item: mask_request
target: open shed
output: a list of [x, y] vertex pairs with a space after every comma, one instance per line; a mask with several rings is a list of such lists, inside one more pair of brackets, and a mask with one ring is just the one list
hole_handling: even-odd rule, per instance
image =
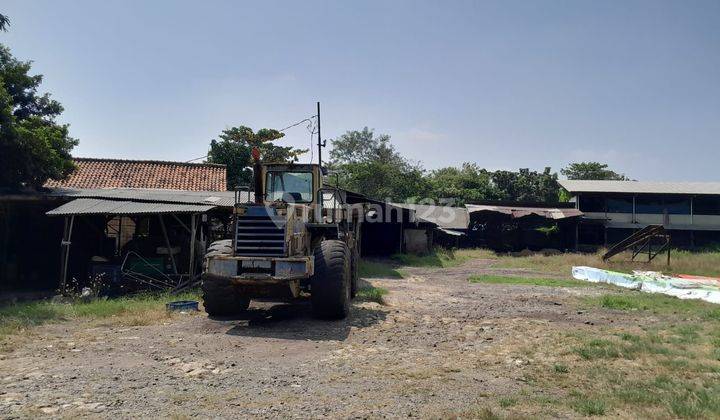
[[542, 203], [485, 202], [466, 205], [469, 215], [469, 229], [468, 234], [474, 246], [485, 246], [498, 251], [519, 251], [525, 249], [536, 250], [547, 249], [568, 250], [577, 248], [578, 224], [583, 213], [573, 207], [573, 203], [559, 203], [550, 205]]
[[48, 212], [47, 216], [64, 218], [62, 239], [60, 243], [60, 265], [59, 286], [64, 289], [71, 281], [75, 287], [102, 281], [112, 288], [139, 287], [178, 288], [197, 280], [201, 267], [200, 262], [208, 240], [227, 235], [233, 199], [233, 192], [212, 192], [130, 189], [117, 189], [57, 191], [67, 197], [78, 197]]
[[[427, 234], [431, 235], [429, 244], [442, 246], [448, 248], [456, 248], [464, 245], [469, 222], [468, 210], [463, 207], [456, 207], [445, 205], [436, 205], [401, 203], [392, 203], [393, 206], [401, 207], [410, 211], [414, 212], [414, 220], [421, 222], [425, 228], [428, 226], [432, 227]], [[419, 231], [416, 233], [410, 233], [406, 239], [409, 244], [413, 242], [413, 235], [416, 243], [423, 238]]]

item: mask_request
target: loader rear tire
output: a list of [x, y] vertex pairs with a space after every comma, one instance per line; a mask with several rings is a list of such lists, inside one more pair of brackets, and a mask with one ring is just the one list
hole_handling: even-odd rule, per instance
[[350, 251], [345, 243], [339, 240], [324, 240], [315, 248], [314, 257], [315, 263], [313, 276], [311, 278], [311, 299], [313, 312], [316, 317], [328, 319], [343, 319], [349, 314], [351, 297], [351, 262]]

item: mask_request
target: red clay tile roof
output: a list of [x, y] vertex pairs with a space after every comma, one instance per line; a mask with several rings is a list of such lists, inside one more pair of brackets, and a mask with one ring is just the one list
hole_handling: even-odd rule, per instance
[[140, 188], [163, 189], [197, 191], [226, 191], [226, 165], [157, 161], [81, 158], [73, 158], [78, 168], [69, 178], [63, 181], [49, 180], [44, 187], [57, 187], [89, 189], [94, 188]]

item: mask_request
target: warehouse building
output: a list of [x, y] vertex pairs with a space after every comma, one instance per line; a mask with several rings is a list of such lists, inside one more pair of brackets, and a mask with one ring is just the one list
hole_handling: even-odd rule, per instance
[[672, 245], [678, 247], [696, 248], [712, 246], [720, 243], [720, 183], [671, 182], [606, 181], [560, 180], [561, 186], [569, 192], [575, 205], [584, 215], [579, 227], [578, 237], [581, 246], [592, 247], [610, 245], [618, 242], [638, 229], [651, 225], [662, 225], [670, 232]]

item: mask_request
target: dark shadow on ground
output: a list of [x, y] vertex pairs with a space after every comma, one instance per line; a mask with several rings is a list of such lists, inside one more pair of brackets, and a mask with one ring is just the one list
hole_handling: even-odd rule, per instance
[[374, 286], [369, 282], [366, 280], [362, 278], [358, 278], [357, 285], [358, 289], [369, 288]]
[[370, 278], [402, 278], [401, 273], [397, 270], [402, 266], [396, 261], [389, 258], [363, 258], [360, 263], [359, 272], [359, 277]]
[[235, 325], [227, 331], [228, 335], [299, 340], [337, 341], [346, 339], [351, 327], [363, 328], [385, 320], [385, 311], [360, 307], [357, 302], [352, 306], [350, 315], [345, 320], [326, 320], [314, 318], [312, 314], [312, 309], [309, 301], [297, 301], [290, 303], [279, 303], [275, 304], [262, 302], [254, 303], [248, 311], [242, 315], [231, 320], [221, 319]]

